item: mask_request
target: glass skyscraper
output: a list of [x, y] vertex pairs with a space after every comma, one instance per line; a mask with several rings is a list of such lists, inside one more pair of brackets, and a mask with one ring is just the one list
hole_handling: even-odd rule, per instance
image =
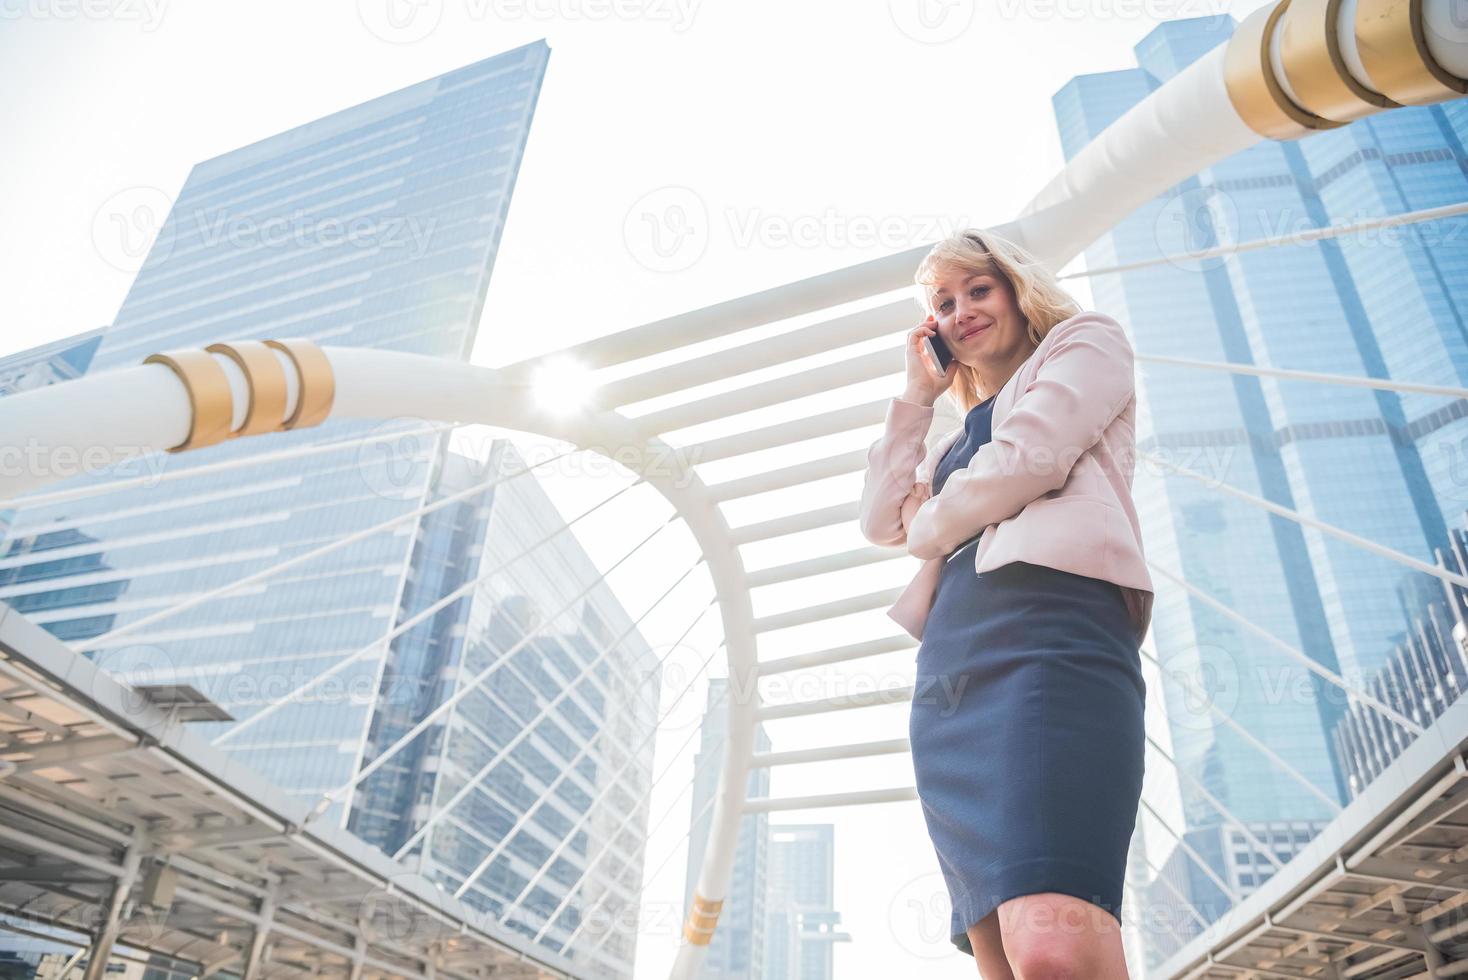
[[[423, 435], [424, 419], [333, 420], [313, 428], [248, 438], [162, 459], [165, 474], [287, 450], [313, 451], [211, 474], [21, 508], [0, 548], [0, 599], [126, 680], [191, 684], [235, 718], [199, 729], [286, 792], [312, 802], [335, 800], [320, 818], [352, 829], [402, 859], [449, 890], [482, 908], [530, 935], [561, 905], [543, 942], [558, 950], [593, 901], [609, 914], [637, 899], [652, 742], [658, 688], [646, 647], [604, 584], [575, 600], [599, 575], [568, 532], [511, 563], [528, 542], [565, 526], [530, 475], [489, 485], [525, 465], [504, 441], [480, 458], [451, 450], [447, 434]], [[304, 337], [326, 346], [372, 347], [465, 361], [471, 350], [550, 52], [539, 40], [199, 163], [190, 173], [88, 370], [133, 367], [151, 353], [238, 339]], [[136, 627], [140, 619], [394, 519], [394, 526], [178, 613]], [[636, 935], [614, 935], [585, 955], [609, 975], [630, 975]], [[269, 704], [343, 662], [328, 684], [250, 721]], [[460, 586], [466, 594], [389, 641], [394, 628]], [[466, 490], [463, 500], [424, 516], [417, 509]], [[48, 491], [116, 480], [110, 473], [54, 485]], [[392, 754], [351, 792], [347, 785], [391, 750]], [[398, 739], [421, 723], [428, 727], [398, 751]], [[427, 718], [450, 696], [452, 709]]]
[[[406, 619], [452, 593], [463, 595], [395, 639], [382, 679], [366, 751], [368, 762], [388, 749], [439, 705], [467, 690], [448, 712], [364, 781], [350, 817], [352, 830], [457, 892], [467, 901], [531, 937], [550, 919], [545, 941], [558, 951], [594, 906], [599, 921], [626, 921], [627, 909], [636, 908], [641, 884], [660, 677], [652, 652], [534, 479], [512, 478], [423, 517], [401, 610]], [[450, 451], [442, 455], [428, 499], [435, 502], [525, 469], [526, 463], [506, 440], [494, 440], [486, 461]], [[624, 930], [592, 929], [590, 922], [566, 955], [595, 962], [601, 974], [631, 975], [637, 936]]]
[[[154, 352], [227, 340], [301, 336], [325, 345], [375, 347], [465, 360], [471, 346], [549, 49], [540, 41], [342, 111], [194, 166], [91, 364], [92, 373], [137, 364]], [[308, 456], [57, 504], [22, 508], [0, 558], [0, 598], [65, 642], [80, 645], [185, 600], [422, 506], [432, 453], [405, 458], [394, 436], [423, 422], [339, 420], [313, 428], [239, 440], [166, 459], [165, 473], [304, 445], [321, 449]], [[404, 587], [416, 527], [407, 521], [387, 532], [123, 636], [94, 650], [98, 662], [125, 673], [177, 674], [239, 718], [379, 639], [391, 628]], [[286, 790], [313, 798], [343, 784], [358, 767], [384, 651], [360, 658], [339, 680], [367, 696], [287, 707], [224, 746]], [[376, 433], [380, 442], [336, 451], [330, 445]]]
[[[1199, 786], [1223, 803], [1278, 855], [1287, 858], [1334, 813], [1325, 799], [1346, 801], [1345, 768], [1331, 736], [1343, 714], [1342, 694], [1236, 620], [1172, 581], [1172, 575], [1362, 688], [1410, 628], [1398, 595], [1442, 591], [1429, 577], [1219, 491], [1217, 482], [1292, 509], [1425, 561], [1446, 542], [1446, 515], [1462, 508], [1465, 490], [1463, 401], [1139, 362], [1137, 500], [1158, 593], [1151, 642], [1162, 665], [1168, 732], [1159, 734], [1185, 773], [1176, 777], [1162, 758], [1149, 752], [1149, 800], [1169, 795], [1189, 841], [1214, 872], [1205, 874], [1149, 815], [1139, 817], [1140, 844], [1168, 881], [1185, 881], [1190, 900], [1214, 918], [1229, 901], [1218, 881], [1245, 895], [1273, 872], [1224, 822]], [[1462, 217], [1205, 259], [1184, 258], [1090, 279], [1095, 305], [1128, 326], [1138, 354], [1453, 385], [1468, 379], [1463, 308], [1468, 299], [1468, 250], [1450, 244], [1468, 231]], [[1404, 108], [1297, 141], [1264, 141], [1215, 165], [1144, 205], [1086, 250], [1086, 267], [1096, 269], [1464, 200], [1468, 185], [1462, 135], [1468, 116], [1461, 101], [1440, 106]], [[1139, 67], [1075, 77], [1052, 100], [1067, 159], [1148, 94], [1231, 35], [1237, 22], [1222, 15], [1162, 23], [1134, 48]], [[1284, 759], [1311, 785], [1303, 785], [1228, 724], [1225, 717]], [[1173, 915], [1179, 933], [1158, 943], [1182, 942], [1198, 926], [1184, 915]], [[1205, 480], [1168, 474], [1168, 464], [1186, 467]], [[1148, 900], [1176, 904], [1168, 891]]]

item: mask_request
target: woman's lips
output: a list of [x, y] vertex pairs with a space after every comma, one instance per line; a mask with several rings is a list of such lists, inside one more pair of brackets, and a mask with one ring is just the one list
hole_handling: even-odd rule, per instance
[[959, 335], [958, 339], [961, 341], [966, 340], [988, 328], [988, 325], [984, 325], [973, 329], [966, 333]]

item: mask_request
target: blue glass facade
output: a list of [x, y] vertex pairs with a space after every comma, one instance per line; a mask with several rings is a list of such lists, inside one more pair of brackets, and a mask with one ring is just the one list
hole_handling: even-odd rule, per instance
[[[463, 898], [499, 916], [526, 892], [506, 924], [530, 936], [566, 900], [542, 942], [558, 950], [590, 903], [610, 893], [609, 913], [637, 903], [658, 688], [651, 652], [569, 533], [515, 563], [508, 559], [565, 523], [531, 477], [501, 483], [425, 516], [415, 510], [524, 466], [507, 443], [497, 441], [482, 460], [451, 451], [447, 436], [411, 436], [424, 419], [339, 420], [301, 431], [258, 436], [164, 459], [166, 473], [290, 449], [315, 448], [303, 456], [20, 510], [0, 550], [0, 599], [129, 681], [190, 683], [241, 721], [344, 661], [328, 683], [231, 734], [234, 723], [200, 725], [220, 746], [288, 792], [314, 802], [337, 790], [322, 819], [345, 824], [391, 853], [432, 823], [404, 859], [454, 891], [503, 843]], [[236, 339], [306, 337], [322, 345], [381, 348], [464, 361], [470, 354], [549, 53], [544, 41], [528, 44], [195, 165], [89, 368], [96, 372], [138, 364], [150, 353]], [[134, 626], [144, 617], [399, 517], [395, 526], [157, 622]], [[631, 975], [636, 934], [614, 934], [586, 955], [610, 976]], [[349, 793], [341, 790], [448, 698], [464, 695]], [[465, 595], [389, 641], [392, 629], [462, 585]], [[565, 845], [534, 889], [525, 888], [563, 841]], [[116, 479], [112, 473], [56, 485], [54, 489]], [[548, 701], [570, 687], [572, 694], [537, 720]], [[470, 690], [470, 681], [495, 662], [501, 665]], [[505, 754], [500, 750], [529, 727], [531, 733]]]
[[[91, 364], [92, 372], [137, 364], [152, 352], [233, 339], [299, 336], [327, 345], [377, 347], [463, 360], [469, 352], [549, 50], [540, 41], [340, 112], [194, 166]], [[167, 459], [167, 471], [304, 446], [322, 447], [374, 433], [383, 437], [375, 452], [351, 448], [21, 511], [0, 557], [0, 597], [62, 640], [80, 643], [421, 506], [431, 456], [406, 459], [392, 453], [391, 434], [423, 423], [342, 421], [296, 432], [270, 434]], [[126, 675], [149, 675], [193, 684], [239, 719], [384, 636], [393, 624], [411, 554], [413, 521], [123, 636], [94, 651], [99, 662]], [[314, 799], [346, 782], [358, 767], [383, 657], [378, 649], [337, 676], [340, 687], [358, 696], [306, 702], [285, 708], [223, 746], [286, 790]]]
[[[1092, 277], [1093, 304], [1127, 324], [1139, 354], [1461, 386], [1468, 376], [1461, 308], [1468, 295], [1465, 219], [1455, 217], [1388, 233], [1367, 232], [1207, 259], [1179, 258], [1141, 269]], [[1461, 401], [1139, 362], [1139, 450], [1428, 562], [1467, 495]], [[1398, 594], [1439, 588], [1429, 577], [1186, 478], [1142, 457], [1135, 488], [1149, 560], [1358, 686], [1379, 669], [1410, 626]], [[1468, 116], [1460, 102], [1437, 107], [1401, 109], [1294, 142], [1266, 141], [1220, 162], [1145, 204], [1086, 250], [1087, 267], [1098, 268], [1461, 201], [1468, 192], [1461, 135]], [[1242, 820], [1259, 829], [1288, 824], [1290, 838], [1330, 817], [1333, 809], [1222, 719], [1227, 717], [1284, 759], [1324, 796], [1345, 802], [1345, 768], [1331, 736], [1345, 711], [1341, 694], [1270, 643], [1160, 574], [1154, 574], [1158, 592], [1151, 640], [1165, 674], [1166, 740], [1179, 763]], [[1231, 36], [1237, 23], [1226, 15], [1163, 23], [1135, 47], [1138, 68], [1076, 77], [1053, 97], [1057, 121], [1067, 159], [1170, 77]], [[1224, 880], [1246, 893], [1269, 876], [1250, 867], [1243, 882], [1217, 810], [1186, 780], [1174, 781], [1189, 838]], [[1177, 844], [1144, 816], [1139, 823], [1158, 868], [1175, 868]], [[1217, 913], [1225, 904], [1215, 882], [1190, 866], [1191, 899]]]
[[[586, 908], [597, 903], [597, 918], [618, 921], [637, 905], [642, 874], [660, 675], [653, 654], [533, 478], [511, 478], [426, 516], [421, 524], [403, 604], [404, 620], [453, 593], [458, 597], [396, 638], [383, 675], [364, 759], [369, 762], [388, 750], [440, 705], [457, 696], [453, 707], [364, 781], [349, 823], [357, 834], [408, 861], [455, 893], [467, 882], [462, 898], [531, 937], [554, 915], [543, 941], [558, 951], [581, 923]], [[467, 492], [489, 480], [522, 471], [526, 465], [507, 441], [495, 440], [486, 461], [446, 452], [432, 482], [430, 502]], [[637, 936], [629, 931], [583, 931], [566, 955], [589, 960], [612, 975], [630, 975]], [[548, 872], [528, 887], [559, 847]]]

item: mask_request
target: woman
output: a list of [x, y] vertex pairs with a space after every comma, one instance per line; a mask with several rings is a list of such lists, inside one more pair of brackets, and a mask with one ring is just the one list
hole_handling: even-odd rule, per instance
[[[1083, 977], [1098, 980], [1127, 977], [1119, 928], [1124, 867], [1142, 786], [1144, 695], [1138, 650], [1150, 620], [1152, 593], [1130, 490], [1135, 452], [1133, 355], [1122, 326], [1104, 314], [1083, 311], [1028, 252], [997, 234], [971, 230], [938, 243], [922, 261], [915, 276], [929, 317], [907, 334], [905, 392], [888, 405], [884, 434], [870, 448], [860, 513], [861, 532], [876, 545], [905, 545], [924, 565], [888, 614], [920, 639], [909, 730], [917, 793], [952, 901], [951, 942], [974, 957], [984, 980]], [[924, 452], [937, 397], [946, 393], [966, 412], [964, 423]], [[955, 355], [941, 381], [928, 371], [921, 340], [937, 333]]]

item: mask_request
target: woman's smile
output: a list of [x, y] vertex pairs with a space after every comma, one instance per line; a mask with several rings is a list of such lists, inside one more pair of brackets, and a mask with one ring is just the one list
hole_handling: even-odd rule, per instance
[[983, 324], [979, 325], [972, 325], [961, 328], [956, 340], [960, 342], [963, 342], [972, 338], [982, 331], [988, 328], [989, 324]]

